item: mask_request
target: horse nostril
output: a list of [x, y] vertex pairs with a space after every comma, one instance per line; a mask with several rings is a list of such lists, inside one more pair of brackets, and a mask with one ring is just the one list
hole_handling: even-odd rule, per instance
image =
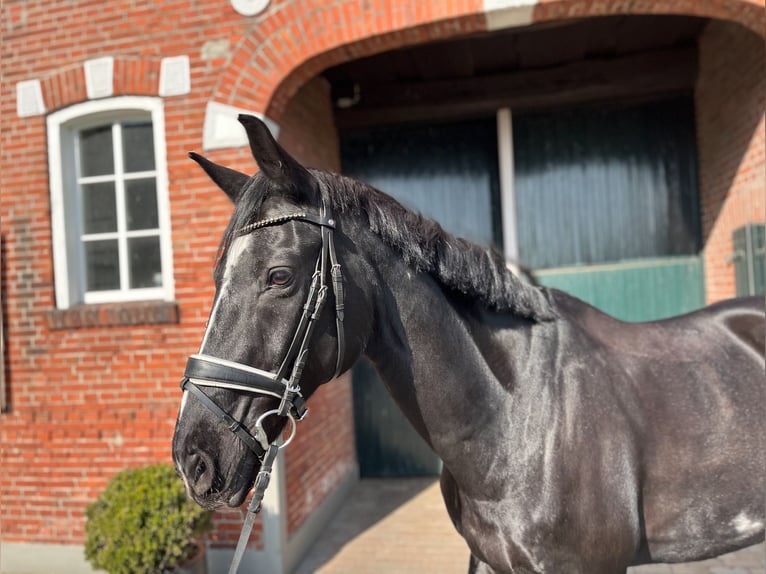
[[193, 493], [199, 497], [203, 497], [210, 493], [213, 486], [215, 472], [211, 459], [203, 453], [196, 452], [189, 455], [184, 466], [184, 473], [189, 479], [189, 486]]
[[194, 477], [193, 482], [196, 484], [199, 480], [201, 476], [205, 473], [207, 467], [206, 466], [204, 462], [205, 461], [200, 460], [196, 468]]

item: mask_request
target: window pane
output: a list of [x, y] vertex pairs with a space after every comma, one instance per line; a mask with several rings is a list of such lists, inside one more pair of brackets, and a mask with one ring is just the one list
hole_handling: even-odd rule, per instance
[[107, 125], [81, 131], [79, 139], [80, 143], [80, 177], [114, 174], [114, 164], [112, 134], [112, 125]]
[[154, 178], [146, 178], [148, 179], [130, 180], [125, 181], [125, 198], [127, 210], [127, 230], [152, 229], [158, 227], [158, 212], [156, 196], [156, 183]]
[[87, 234], [94, 233], [113, 232], [117, 230], [116, 207], [114, 181], [92, 184], [85, 184], [81, 185], [82, 193], [82, 210], [83, 232]]
[[155, 170], [154, 155], [153, 131], [151, 122], [124, 123], [122, 129], [124, 168], [126, 173]]
[[88, 241], [84, 244], [85, 251], [87, 284], [88, 291], [96, 291], [118, 289], [120, 288], [118, 244], [116, 240]]
[[130, 263], [130, 288], [136, 288], [157, 287], [162, 286], [162, 280], [160, 250], [159, 237], [158, 236], [146, 237], [132, 238], [128, 240], [128, 247]]

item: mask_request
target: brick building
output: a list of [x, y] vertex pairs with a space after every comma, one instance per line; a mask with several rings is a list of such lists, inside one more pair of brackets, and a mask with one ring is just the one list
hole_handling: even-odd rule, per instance
[[[472, 190], [488, 206], [466, 234], [482, 229], [510, 256], [540, 271], [543, 282], [563, 286], [631, 319], [635, 306], [665, 314], [763, 288], [763, 229], [766, 188], [764, 9], [762, 0], [467, 0], [414, 2], [379, 0], [172, 0], [163, 2], [6, 0], [0, 21], [2, 69], [0, 199], [2, 253], [3, 411], [0, 416], [2, 569], [44, 572], [47, 564], [68, 564], [66, 572], [88, 571], [82, 556], [84, 510], [119, 469], [170, 459], [170, 440], [180, 397], [177, 383], [187, 356], [198, 348], [213, 295], [211, 268], [231, 204], [186, 156], [190, 149], [245, 172], [255, 169], [235, 114], [242, 111], [266, 117], [283, 145], [305, 164], [359, 174], [391, 192], [402, 142], [420, 141], [403, 174], [417, 180], [411, 164], [426, 165], [428, 147], [454, 140], [437, 169], [481, 148], [488, 185]], [[354, 394], [375, 392], [347, 375], [320, 390], [311, 400], [312, 411], [282, 461], [247, 558], [263, 572], [289, 571], [359, 474], [393, 474], [386, 462], [366, 460], [376, 441], [358, 431], [374, 417]], [[572, 207], [556, 184], [542, 210], [529, 190], [548, 185], [539, 177], [573, 163], [597, 167], [572, 174], [564, 187], [593, 189], [594, 173], [625, 194], [619, 207], [601, 210], [597, 193], [583, 209]], [[239, 512], [219, 512], [207, 559], [215, 567], [229, 558], [241, 523]], [[654, 177], [663, 195], [637, 205], [630, 202], [632, 175]], [[639, 284], [662, 297], [630, 303], [636, 295], [626, 290], [613, 301], [593, 286]], [[684, 230], [650, 244], [641, 239], [654, 228]], [[597, 232], [628, 213], [640, 226]], [[540, 170], [538, 140], [547, 142], [549, 167]], [[405, 201], [434, 204], [433, 187]], [[568, 141], [585, 142], [586, 156], [575, 156]], [[617, 256], [599, 249], [629, 239]], [[544, 227], [563, 215], [576, 224]], [[576, 254], [562, 248], [575, 243], [587, 246]], [[530, 236], [529, 220], [546, 234]], [[643, 204], [670, 204], [666, 213]], [[402, 462], [403, 472], [423, 472]], [[426, 459], [426, 473], [439, 466]], [[620, 145], [632, 151], [610, 155]]]

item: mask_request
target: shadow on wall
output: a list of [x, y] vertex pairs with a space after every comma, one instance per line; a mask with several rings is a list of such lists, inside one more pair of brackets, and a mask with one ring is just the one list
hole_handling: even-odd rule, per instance
[[699, 69], [695, 94], [702, 216], [702, 239], [705, 246], [726, 199], [742, 169], [747, 169], [747, 162], [758, 161], [747, 157], [749, 147], [763, 118], [766, 88], [766, 76], [762, 73], [766, 62], [766, 48], [763, 37], [737, 24], [712, 20], [699, 37]]

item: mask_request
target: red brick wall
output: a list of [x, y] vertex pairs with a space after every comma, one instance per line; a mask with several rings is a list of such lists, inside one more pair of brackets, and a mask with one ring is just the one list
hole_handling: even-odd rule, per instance
[[[187, 355], [197, 349], [213, 295], [211, 273], [219, 239], [231, 210], [229, 201], [187, 157], [188, 150], [200, 150], [205, 106], [240, 39], [254, 20], [239, 17], [226, 2], [199, 3], [190, 11], [187, 1], [135, 8], [135, 2], [70, 2], [51, 8], [49, 2], [6, 2], [3, 9], [2, 166], [0, 170], [3, 262], [2, 275], [10, 412], [1, 416], [0, 443], [4, 447], [0, 485], [3, 541], [82, 543], [85, 506], [97, 496], [111, 476], [120, 469], [156, 461], [170, 462], [170, 441], [180, 396], [177, 382]], [[192, 93], [164, 99], [176, 294], [176, 305], [113, 305], [55, 312], [45, 117], [16, 118], [15, 83], [40, 77], [48, 112], [86, 99], [82, 61], [106, 55], [115, 56], [115, 94], [156, 95], [160, 57], [188, 54], [191, 59]], [[341, 380], [312, 399], [312, 418], [304, 424], [288, 460], [289, 505], [299, 509], [290, 522], [292, 531], [320, 503], [342, 471], [353, 469], [354, 459], [349, 384]], [[337, 142], [326, 86], [319, 80], [310, 83], [295, 97], [281, 130], [283, 144], [306, 164], [338, 170]], [[238, 511], [218, 514], [214, 545], [232, 545], [242, 523]], [[251, 173], [255, 165], [246, 148], [210, 152], [211, 159]], [[229, 42], [228, 54], [205, 60], [202, 48], [208, 40]], [[313, 429], [325, 436], [332, 424], [335, 439], [318, 449], [307, 446]], [[156, 315], [162, 324], [139, 324]], [[70, 38], [72, 29], [80, 30], [77, 43]]]
[[[137, 7], [134, 1], [55, 3], [29, 0], [4, 2], [2, 20], [2, 82], [0, 104], [3, 122], [0, 208], [4, 258], [2, 276], [10, 412], [0, 417], [2, 525], [3, 541], [82, 543], [85, 506], [100, 493], [110, 476], [122, 468], [170, 459], [170, 441], [180, 396], [177, 381], [187, 355], [197, 349], [212, 295], [210, 269], [231, 205], [186, 157], [188, 149], [200, 149], [205, 105], [226, 60], [203, 60], [200, 53], [206, 40], [236, 40], [249, 24], [224, 3], [198, 3], [193, 11], [186, 2], [146, 3]], [[15, 83], [24, 80], [40, 78], [48, 111], [86, 99], [82, 61], [106, 55], [115, 56], [115, 94], [156, 94], [160, 57], [187, 54], [191, 57], [193, 91], [189, 95], [164, 99], [177, 307], [160, 308], [169, 324], [99, 326], [99, 322], [144, 323], [148, 314], [138, 306], [101, 306], [98, 314], [54, 314], [53, 273], [45, 117], [16, 118]], [[91, 326], [70, 328], [77, 322]]]
[[707, 299], [711, 302], [735, 296], [734, 265], [726, 260], [733, 253], [732, 234], [734, 229], [751, 222], [764, 222], [766, 214], [766, 152], [764, 111], [766, 107], [766, 63], [763, 38], [736, 24], [719, 22], [710, 22], [699, 40], [700, 51], [699, 76], [695, 95], [698, 139], [700, 186]]
[[285, 148], [305, 165], [311, 167], [322, 167], [336, 172], [340, 170], [340, 156], [338, 134], [335, 126], [330, 96], [330, 85], [323, 77], [317, 77], [305, 83], [290, 101], [280, 121], [280, 129], [279, 141]]

